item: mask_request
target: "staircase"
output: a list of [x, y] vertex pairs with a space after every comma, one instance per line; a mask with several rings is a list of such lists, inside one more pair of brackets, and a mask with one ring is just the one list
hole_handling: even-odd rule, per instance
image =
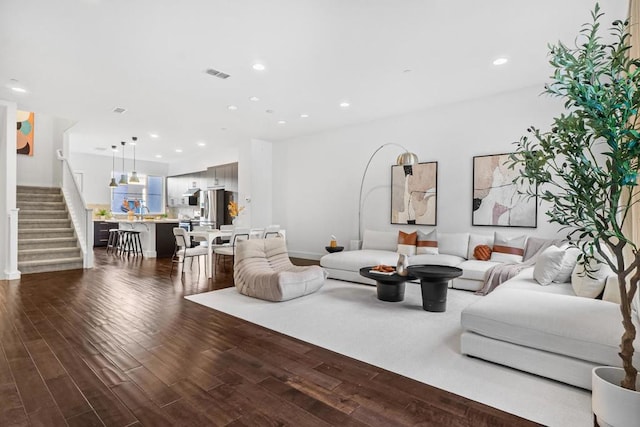
[[20, 210], [18, 224], [18, 269], [23, 274], [74, 269], [83, 269], [83, 262], [81, 252], [60, 188], [35, 187], [17, 186], [17, 206]]

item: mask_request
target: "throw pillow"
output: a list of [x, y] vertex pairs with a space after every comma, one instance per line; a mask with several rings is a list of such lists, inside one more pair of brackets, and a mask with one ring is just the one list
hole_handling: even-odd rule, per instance
[[495, 232], [494, 237], [494, 245], [490, 260], [497, 262], [514, 262], [518, 263], [523, 261], [524, 249], [526, 240], [526, 236], [509, 237], [500, 232]]
[[488, 261], [491, 257], [492, 250], [491, 249], [488, 245], [477, 245], [474, 249], [473, 253], [473, 257], [478, 260], [484, 261]]
[[555, 246], [550, 246], [538, 255], [534, 268], [533, 275], [534, 279], [541, 285], [545, 286], [550, 284], [554, 281], [561, 269], [565, 255], [565, 251], [562, 249]]
[[402, 231], [398, 231], [398, 241], [397, 252], [406, 255], [411, 256], [416, 254], [417, 232], [410, 233], [406, 233]]
[[474, 255], [475, 248], [480, 245], [484, 245], [489, 247], [489, 250], [493, 245], [493, 241], [494, 237], [493, 233], [486, 235], [471, 233], [469, 237], [469, 242], [467, 259], [472, 260], [475, 258]]
[[575, 295], [588, 298], [596, 298], [601, 294], [605, 286], [607, 278], [613, 272], [607, 264], [601, 263], [594, 259], [591, 259], [589, 266], [590, 273], [587, 273], [585, 269], [585, 264], [581, 263], [576, 264], [571, 276], [571, 282]]
[[425, 233], [418, 229], [417, 234], [417, 243], [416, 254], [426, 254], [437, 255], [438, 253], [438, 249], [437, 232], [438, 231], [434, 230], [428, 233]]
[[566, 283], [571, 281], [571, 276], [577, 262], [577, 260], [581, 252], [579, 248], [573, 246], [569, 246], [568, 244], [561, 247], [565, 252], [560, 270], [556, 276], [553, 281], [557, 283]]

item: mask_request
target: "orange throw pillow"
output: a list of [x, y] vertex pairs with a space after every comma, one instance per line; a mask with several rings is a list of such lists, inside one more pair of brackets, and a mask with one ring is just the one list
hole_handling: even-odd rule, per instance
[[474, 248], [474, 252], [473, 255], [476, 259], [484, 261], [488, 261], [490, 259], [492, 251], [490, 247], [486, 245], [479, 245]]

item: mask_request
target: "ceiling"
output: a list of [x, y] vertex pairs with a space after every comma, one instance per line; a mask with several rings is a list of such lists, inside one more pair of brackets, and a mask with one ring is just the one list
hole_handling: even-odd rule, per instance
[[[214, 155], [216, 150], [252, 138], [276, 141], [534, 85], [542, 86], [550, 72], [547, 63], [547, 43], [559, 40], [571, 43], [596, 2], [592, 0], [557, 1], [471, 0], [184, 0], [1, 0], [0, 13], [0, 98], [17, 102], [19, 108], [77, 121], [73, 129], [74, 151], [111, 155], [101, 150], [138, 136], [137, 158], [169, 162]], [[627, 16], [628, 0], [608, 0], [602, 4], [608, 22]], [[231, 75], [223, 80], [204, 73], [209, 67]], [[492, 66], [492, 60], [505, 55], [510, 61], [502, 66]], [[27, 93], [16, 93], [9, 87], [21, 85]], [[266, 67], [262, 72], [251, 68], [258, 61]], [[115, 106], [127, 109], [122, 115], [112, 112]], [[350, 102], [349, 108], [339, 107], [340, 102]]]

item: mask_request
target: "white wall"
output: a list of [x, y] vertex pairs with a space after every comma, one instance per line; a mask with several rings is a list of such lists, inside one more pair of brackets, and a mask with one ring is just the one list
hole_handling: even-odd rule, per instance
[[236, 223], [242, 226], [259, 227], [265, 227], [272, 224], [272, 174], [272, 143], [267, 141], [253, 139], [239, 145], [238, 176], [238, 203], [246, 208], [240, 214]]
[[[111, 203], [111, 192], [108, 185], [111, 176], [113, 160], [111, 156], [95, 155], [73, 152], [68, 155], [69, 162], [71, 167], [74, 172], [83, 174], [83, 196], [86, 203], [91, 205]], [[161, 176], [166, 177], [168, 174], [168, 164], [164, 163], [136, 160], [136, 169], [139, 174]], [[116, 173], [118, 174], [122, 166], [122, 158], [119, 159], [116, 152]], [[130, 173], [132, 166], [132, 158], [125, 158], [125, 167]], [[117, 175], [115, 180], [119, 180], [119, 175]]]
[[[438, 161], [437, 229], [444, 232], [467, 231], [489, 234], [496, 230], [512, 234], [535, 234], [541, 236], [555, 236], [559, 228], [545, 221], [545, 206], [538, 208], [538, 229], [471, 226], [472, 198], [472, 156], [512, 152], [513, 144], [532, 124], [545, 130], [563, 107], [556, 100], [540, 96], [542, 85], [481, 99], [429, 109], [405, 115], [293, 139], [273, 145], [273, 221], [287, 229], [288, 244], [291, 255], [312, 258], [321, 256], [332, 235], [336, 235], [340, 244], [348, 247], [350, 240], [358, 238], [358, 198], [360, 182], [369, 157], [382, 143], [397, 142], [417, 154], [421, 162]], [[401, 149], [391, 146], [382, 149], [373, 160], [367, 175], [364, 188], [363, 228], [382, 230], [408, 230], [412, 227], [390, 225], [390, 169]], [[433, 227], [420, 227], [428, 231]]]
[[61, 163], [56, 156], [56, 149], [63, 149], [64, 132], [74, 124], [72, 120], [58, 118], [40, 113], [36, 111], [34, 117], [34, 147], [33, 156], [21, 155], [17, 155], [17, 181], [18, 185], [53, 187], [59, 187], [61, 184]]

